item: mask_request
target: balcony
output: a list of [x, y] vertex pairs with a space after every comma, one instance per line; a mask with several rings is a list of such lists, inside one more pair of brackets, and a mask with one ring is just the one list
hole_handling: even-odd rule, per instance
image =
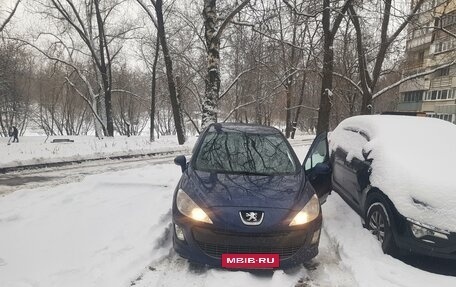
[[442, 77], [438, 77], [431, 80], [431, 89], [434, 88], [438, 88], [447, 87], [451, 86], [452, 81], [451, 78], [452, 77], [446, 76]]
[[414, 49], [415, 48], [423, 45], [428, 44], [432, 42], [432, 34], [428, 34], [423, 36], [422, 36], [408, 40], [406, 44], [406, 50]]
[[456, 114], [456, 104], [447, 104], [445, 105], [436, 105], [435, 108], [435, 113], [448, 114]]
[[400, 102], [397, 107], [397, 109], [398, 111], [411, 112], [421, 111], [422, 103], [423, 102]]

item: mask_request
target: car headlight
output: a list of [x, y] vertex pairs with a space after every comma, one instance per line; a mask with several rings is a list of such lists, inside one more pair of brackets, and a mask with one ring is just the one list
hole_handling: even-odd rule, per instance
[[314, 194], [301, 211], [299, 211], [289, 225], [290, 226], [301, 225], [312, 221], [318, 217], [320, 210], [320, 205], [318, 197]]
[[426, 224], [421, 223], [415, 220], [408, 218], [407, 219], [409, 222], [411, 231], [416, 238], [420, 239], [426, 236], [431, 236], [444, 239], [448, 239], [448, 236], [449, 232], [437, 228]]
[[213, 223], [211, 220], [204, 211], [181, 189], [179, 189], [177, 193], [176, 200], [176, 204], [179, 211], [186, 216], [191, 218], [196, 221], [199, 221], [212, 224]]

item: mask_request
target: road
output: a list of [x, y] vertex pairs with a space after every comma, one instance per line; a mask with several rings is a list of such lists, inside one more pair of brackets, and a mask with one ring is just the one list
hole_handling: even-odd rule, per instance
[[0, 174], [0, 195], [22, 189], [28, 189], [40, 187], [51, 186], [79, 181], [88, 175], [98, 174], [108, 172], [117, 171], [157, 164], [171, 162], [177, 154], [168, 154], [160, 156], [144, 157], [125, 159], [104, 160], [90, 161], [57, 167], [33, 169], [14, 172], [4, 174]]
[[[0, 195], [22, 189], [27, 189], [46, 186], [53, 186], [57, 184], [61, 184], [79, 181], [88, 175], [104, 173], [105, 172], [117, 171], [146, 166], [153, 164], [158, 164], [172, 161], [176, 155], [181, 154], [179, 153], [159, 155], [155, 156], [138, 157], [125, 159], [114, 159], [90, 161], [79, 163], [75, 163], [57, 167], [50, 167], [17, 171], [4, 174], [0, 174]], [[296, 139], [290, 141], [293, 147], [302, 147], [311, 145], [312, 139]]]

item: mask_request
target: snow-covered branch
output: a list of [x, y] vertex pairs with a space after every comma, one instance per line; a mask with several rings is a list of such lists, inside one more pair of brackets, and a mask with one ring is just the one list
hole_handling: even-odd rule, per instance
[[224, 92], [223, 91], [219, 97], [219, 100], [223, 98], [231, 89], [237, 82], [240, 78], [242, 76], [248, 72], [249, 72], [255, 69], [257, 67], [253, 67], [243, 71], [239, 74], [238, 75], [232, 82]]
[[421, 77], [431, 74], [441, 69], [449, 67], [455, 64], [456, 64], [456, 60], [453, 60], [452, 62], [442, 65], [430, 70], [415, 74], [409, 76], [404, 78], [397, 82], [389, 86], [384, 88], [377, 92], [372, 96], [372, 100], [379, 96], [396, 87], [405, 82]]
[[305, 108], [310, 110], [317, 111], [320, 109], [318, 108], [316, 108], [304, 105], [297, 105], [289, 108], [285, 108], [285, 110], [291, 110], [299, 108]]
[[350, 84], [361, 94], [363, 93], [362, 88], [356, 83], [351, 79], [339, 73], [335, 72], [333, 72], [333, 75], [338, 77], [346, 81]]
[[97, 120], [103, 127], [105, 130], [106, 128], [106, 126], [103, 121], [98, 114], [92, 102], [88, 99], [84, 95], [75, 85], [68, 77], [65, 77], [66, 82], [74, 89], [77, 93], [88, 105], [92, 111], [93, 114]]
[[257, 102], [257, 100], [255, 100], [239, 105], [231, 110], [228, 114], [223, 121], [224, 122], [226, 122], [235, 111], [243, 107], [253, 104]]

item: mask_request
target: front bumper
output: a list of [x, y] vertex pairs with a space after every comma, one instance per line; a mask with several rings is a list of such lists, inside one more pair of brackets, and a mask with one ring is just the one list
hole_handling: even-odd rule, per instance
[[[176, 252], [181, 256], [193, 262], [217, 267], [221, 267], [221, 255], [225, 253], [241, 253], [245, 254], [256, 253], [278, 253], [280, 260], [280, 268], [288, 268], [310, 260], [318, 254], [319, 237], [322, 221], [321, 213], [318, 218], [313, 221], [298, 228], [284, 227], [279, 230], [271, 230], [267, 231], [253, 227], [250, 232], [240, 232], [236, 230], [228, 230], [208, 224], [197, 223], [190, 219], [185, 217], [174, 217], [173, 222], [182, 228], [184, 234], [185, 240], [181, 240], [177, 238], [175, 228], [173, 234], [173, 246]], [[317, 241], [313, 236], [318, 236]], [[313, 237], [315, 242], [312, 242]]]
[[453, 232], [446, 235], [447, 239], [431, 236], [425, 236], [421, 238], [417, 238], [414, 236], [409, 223], [405, 218], [401, 216], [400, 221], [394, 233], [395, 240], [398, 247], [401, 249], [411, 252], [428, 256], [440, 258], [456, 260], [456, 233]]

